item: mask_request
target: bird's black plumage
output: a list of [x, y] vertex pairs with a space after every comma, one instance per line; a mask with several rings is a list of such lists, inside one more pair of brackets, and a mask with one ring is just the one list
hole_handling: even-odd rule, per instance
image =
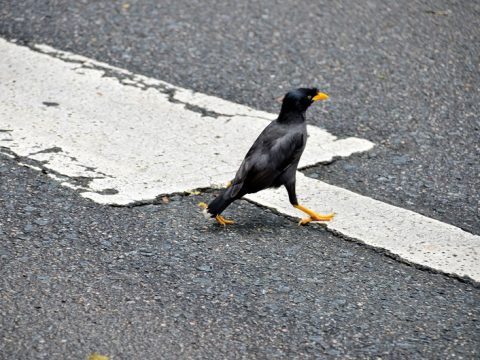
[[214, 218], [234, 201], [249, 193], [254, 193], [267, 188], [285, 186], [288, 192], [290, 202], [294, 205], [298, 205], [295, 190], [295, 177], [298, 164], [306, 144], [307, 134], [305, 113], [309, 106], [316, 100], [322, 100], [329, 97], [319, 92], [316, 88], [301, 88], [288, 92], [283, 99], [280, 113], [277, 119], [269, 124], [258, 137], [246, 155], [229, 187], [224, 190], [212, 201], [208, 204], [207, 211]]

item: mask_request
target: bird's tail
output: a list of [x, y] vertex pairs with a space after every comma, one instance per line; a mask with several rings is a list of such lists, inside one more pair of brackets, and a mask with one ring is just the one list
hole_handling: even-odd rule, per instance
[[206, 208], [206, 212], [212, 217], [214, 217], [222, 213], [236, 198], [232, 193], [232, 187], [228, 187], [228, 188], [223, 190], [217, 197], [210, 202]]

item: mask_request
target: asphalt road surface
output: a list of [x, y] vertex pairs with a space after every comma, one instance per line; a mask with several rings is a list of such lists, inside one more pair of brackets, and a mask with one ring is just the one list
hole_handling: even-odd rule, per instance
[[480, 126], [478, 117], [480, 100], [477, 86], [480, 76], [478, 61], [480, 50], [480, 4], [475, 1], [410, 1], [384, 2], [274, 1], [270, 3], [229, 1], [38, 1], [2, 1], [0, 5], [0, 36], [47, 44], [191, 89], [271, 112], [278, 112], [278, 104], [272, 100], [294, 87], [316, 84], [331, 95], [332, 101], [321, 110], [313, 110], [309, 120], [339, 136], [353, 136], [369, 139], [378, 145], [374, 152], [311, 169], [308, 174], [326, 181], [452, 224], [480, 235]]
[[20, 166], [13, 160], [1, 154], [0, 215], [0, 241], [1, 281], [0, 302], [2, 338], [0, 349], [3, 358], [22, 359], [62, 358], [85, 359], [92, 352], [107, 354], [113, 359], [206, 358], [418, 358], [476, 358], [479, 354], [480, 290], [470, 284], [400, 263], [364, 246], [346, 241], [316, 227], [299, 227], [293, 222], [243, 201], [234, 206], [239, 224], [225, 229], [208, 224], [194, 206], [203, 198], [174, 196], [168, 204], [123, 208], [98, 205], [61, 186], [40, 172]]
[[[223, 230], [206, 223], [194, 205], [205, 197], [173, 196], [168, 203], [127, 208], [103, 206], [85, 199], [39, 172], [20, 166], [16, 160], [0, 154], [0, 298], [1, 330], [0, 355], [11, 358], [85, 358], [94, 351], [110, 355], [112, 359], [151, 358], [304, 358], [478, 358], [480, 352], [479, 285], [398, 262], [379, 251], [342, 239], [317, 227], [298, 228], [291, 220], [242, 201], [233, 207], [239, 224]], [[351, 3], [272, 2], [269, 6], [242, 2], [96, 2], [0, 1], [0, 36], [24, 43], [43, 43], [262, 110], [276, 112], [279, 105], [272, 100], [294, 86], [317, 84], [332, 96], [333, 101], [309, 114], [310, 121], [341, 137], [354, 136], [369, 139], [377, 145], [373, 151], [307, 169], [307, 175], [428, 216], [480, 235], [479, 206], [480, 139], [478, 79], [480, 5], [475, 2], [385, 2]]]

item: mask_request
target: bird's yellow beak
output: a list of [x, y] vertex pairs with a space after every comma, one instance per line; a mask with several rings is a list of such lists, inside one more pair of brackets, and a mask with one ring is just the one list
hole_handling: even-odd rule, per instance
[[314, 101], [318, 101], [325, 100], [329, 99], [329, 96], [327, 94], [320, 92], [318, 92], [317, 95], [316, 95], [311, 99]]

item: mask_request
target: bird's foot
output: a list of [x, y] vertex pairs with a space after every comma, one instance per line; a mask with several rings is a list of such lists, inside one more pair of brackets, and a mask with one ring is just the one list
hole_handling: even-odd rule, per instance
[[[216, 214], [215, 219], [219, 224], [224, 226], [234, 224], [235, 222], [236, 221], [226, 219], [221, 215], [217, 215]], [[205, 216], [210, 216], [207, 211], [208, 207], [207, 203], [201, 202], [197, 204], [200, 208], [204, 209], [204, 212]]]
[[335, 214], [335, 213], [324, 215], [317, 214], [317, 213], [309, 209], [304, 206], [298, 204], [293, 206], [310, 216], [309, 217], [304, 219], [301, 219], [298, 225], [305, 225], [313, 221], [330, 221], [334, 218]]
[[234, 224], [235, 222], [236, 221], [230, 220], [225, 219], [222, 215], [216, 215], [215, 218], [216, 220], [219, 224], [224, 226]]
[[326, 215], [322, 215], [314, 213], [316, 215], [313, 215], [307, 218], [301, 219], [298, 224], [299, 226], [308, 224], [309, 223], [313, 221], [330, 221], [334, 218], [335, 214], [335, 213], [328, 214]]

